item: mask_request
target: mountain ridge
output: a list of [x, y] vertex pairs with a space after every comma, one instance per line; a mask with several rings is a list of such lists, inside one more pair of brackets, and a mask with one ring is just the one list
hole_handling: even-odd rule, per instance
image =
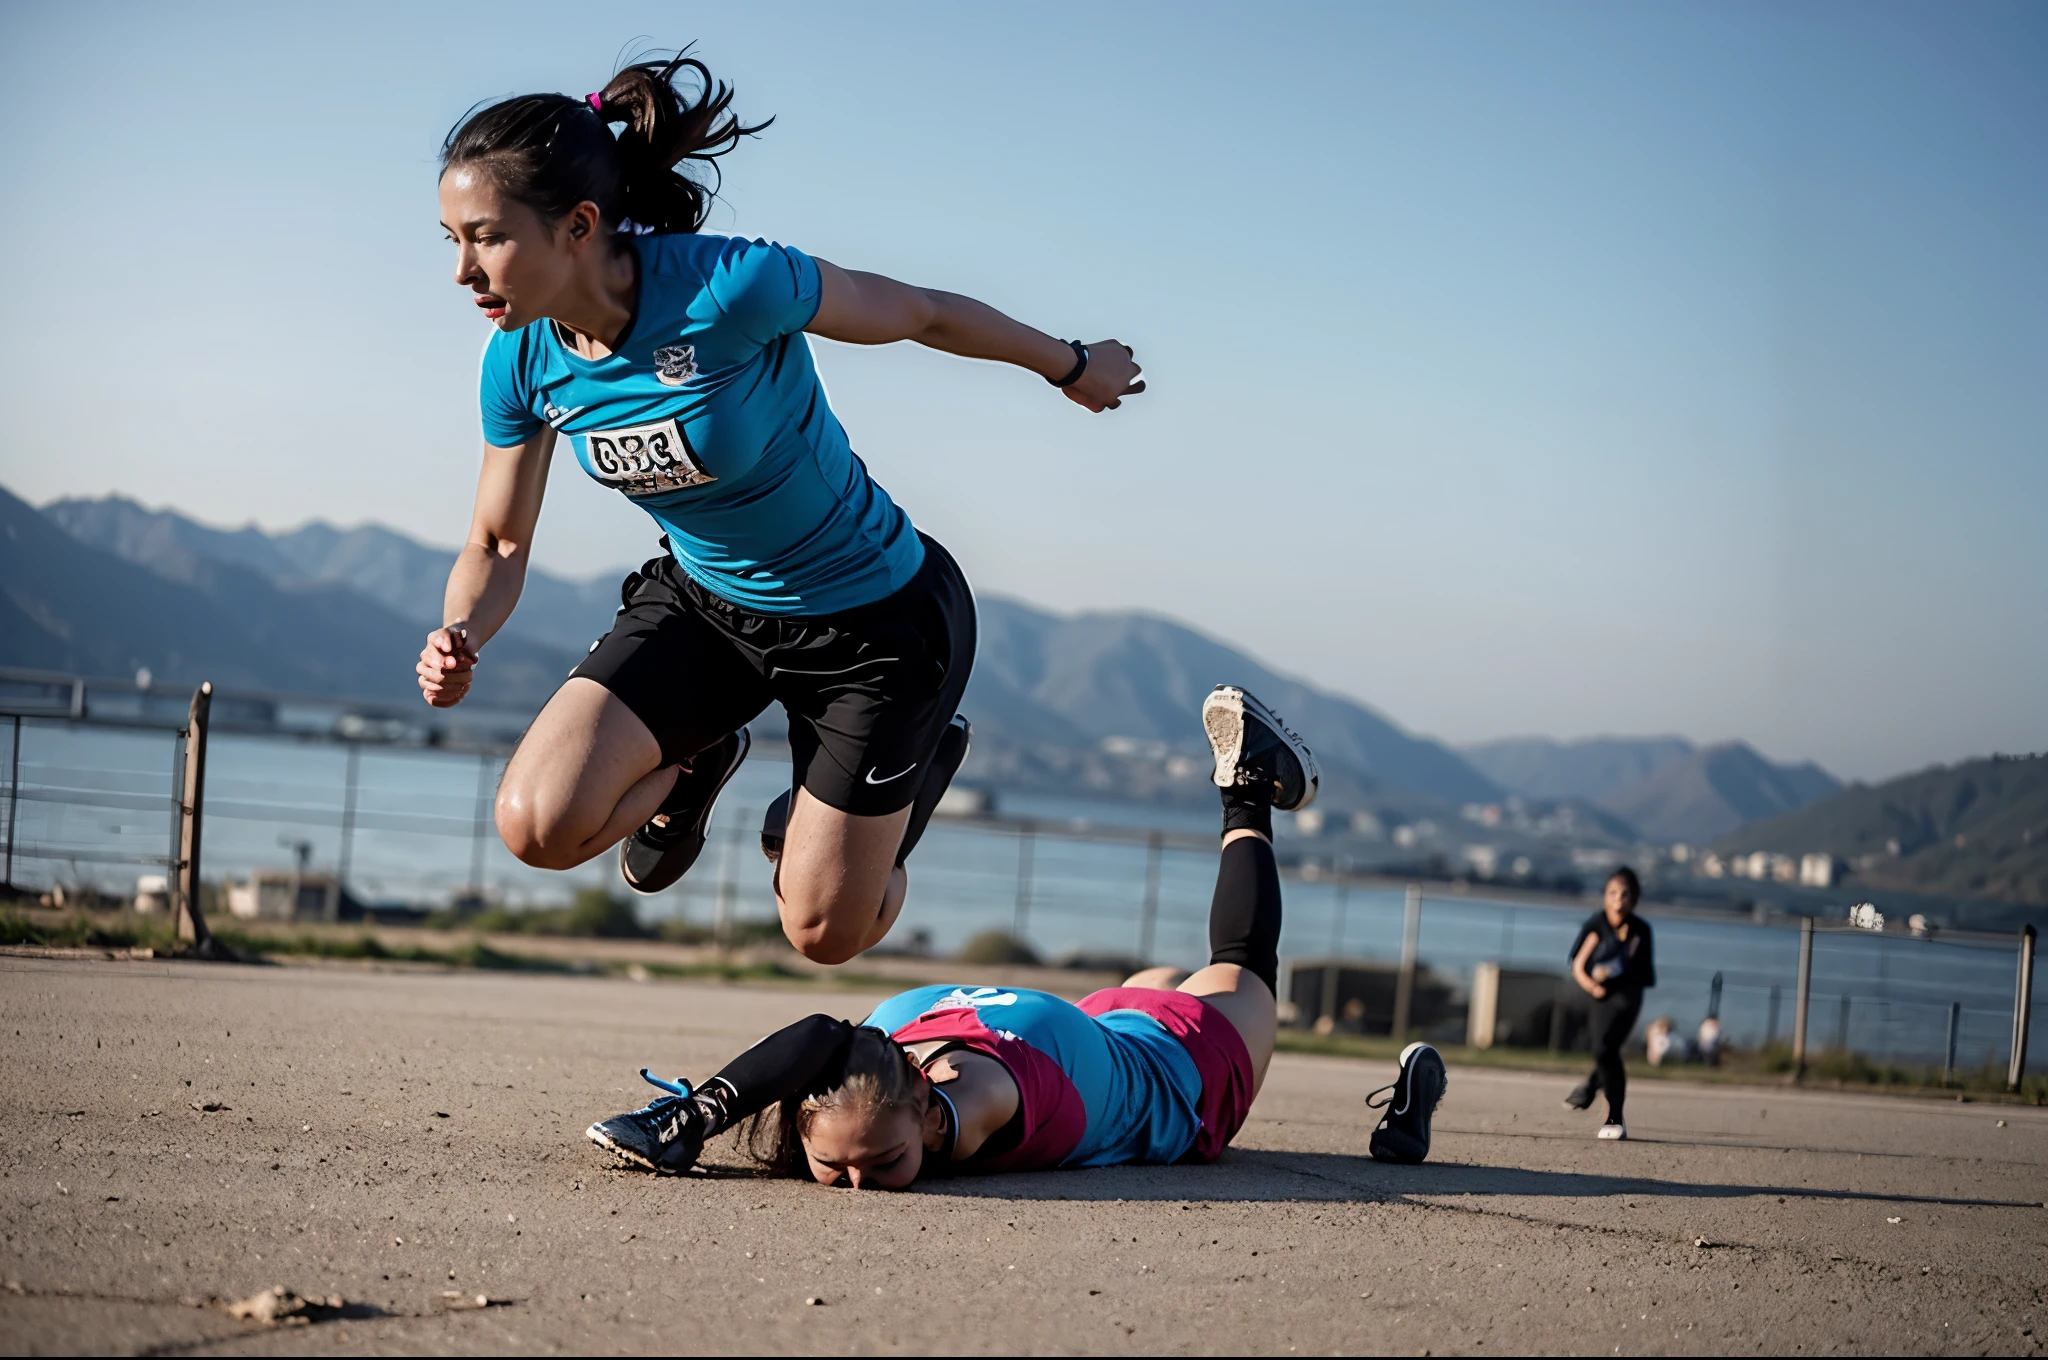
[[1855, 881], [1926, 894], [1977, 897], [2048, 906], [2048, 753], [2021, 756], [1997, 755], [1930, 767], [1872, 785], [1856, 783], [1804, 808], [1743, 827], [1722, 838], [1716, 848], [1726, 853], [1765, 851], [1795, 855], [1826, 852], [1849, 864]]
[[[1217, 639], [1162, 615], [1102, 611], [1063, 616], [999, 595], [981, 596], [981, 648], [963, 707], [976, 722], [978, 736], [966, 776], [1066, 792], [1127, 792], [1138, 796], [1203, 797], [1204, 778], [1193, 766], [1207, 750], [1196, 715], [1202, 696], [1219, 680], [1247, 685], [1315, 736], [1327, 798], [1357, 806], [1381, 794], [1417, 794], [1449, 804], [1497, 799], [1502, 791], [1445, 745], [1406, 732], [1368, 706], [1274, 671]], [[377, 524], [342, 529], [317, 521], [280, 533], [206, 526], [174, 510], [151, 510], [123, 497], [53, 501], [42, 517], [84, 549], [167, 582], [192, 586], [217, 603], [231, 581], [263, 603], [280, 594], [338, 592], [375, 612], [373, 634], [354, 643], [358, 656], [385, 656], [402, 647], [401, 690], [411, 686], [410, 663], [423, 627], [439, 622], [441, 588], [453, 556]], [[575, 583], [534, 569], [508, 628], [488, 648], [478, 684], [507, 645], [564, 659], [554, 681], [610, 622], [618, 586], [606, 577]], [[390, 697], [395, 682], [382, 670], [356, 697]], [[257, 687], [306, 688], [307, 680], [277, 675]], [[771, 736], [781, 715], [770, 713], [760, 727]]]

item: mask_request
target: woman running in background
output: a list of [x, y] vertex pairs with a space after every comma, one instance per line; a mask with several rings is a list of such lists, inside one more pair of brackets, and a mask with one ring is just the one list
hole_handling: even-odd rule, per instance
[[1656, 983], [1653, 943], [1649, 926], [1635, 915], [1640, 899], [1640, 883], [1635, 873], [1625, 866], [1615, 869], [1605, 884], [1602, 910], [1586, 919], [1569, 954], [1574, 981], [1593, 998], [1592, 1025], [1595, 1065], [1588, 1077], [1565, 1097], [1567, 1107], [1584, 1112], [1597, 1094], [1605, 1093], [1608, 1116], [1596, 1135], [1603, 1140], [1627, 1139], [1624, 1107], [1627, 1080], [1622, 1051], [1640, 1014], [1644, 991]]
[[[1281, 898], [1271, 838], [1271, 812], [1306, 806], [1318, 779], [1312, 754], [1271, 712], [1241, 690], [1220, 686], [1203, 704], [1223, 803], [1223, 850], [1210, 918], [1211, 962], [1174, 987], [1175, 970], [1154, 968], [1073, 1004], [1044, 992], [990, 987], [923, 986], [885, 1000], [861, 1025], [815, 1014], [765, 1038], [698, 1088], [642, 1075], [671, 1092], [645, 1108], [593, 1124], [588, 1136], [624, 1160], [655, 1172], [680, 1173], [694, 1165], [706, 1140], [750, 1116], [749, 1148], [767, 1172], [857, 1188], [904, 1189], [922, 1174], [1216, 1160], [1243, 1123], [1274, 1052]], [[1433, 1048], [1410, 1044], [1369, 1147], [1379, 1159], [1419, 1163], [1428, 1153], [1431, 1116], [1447, 1085], [1442, 1060]]]
[[794, 771], [776, 887], [782, 924], [793, 945], [814, 961], [841, 963], [881, 940], [902, 907], [906, 859], [966, 751], [967, 727], [955, 714], [974, 658], [976, 619], [970, 586], [944, 547], [920, 533], [854, 454], [816, 373], [805, 333], [862, 345], [911, 340], [952, 354], [1003, 361], [1038, 374], [1089, 412], [1113, 409], [1144, 386], [1124, 345], [1059, 341], [969, 298], [848, 271], [787, 246], [702, 233], [712, 189], [677, 166], [713, 167], [751, 128], [727, 112], [733, 93], [694, 58], [630, 65], [588, 97], [540, 94], [509, 99], [468, 115], [444, 141], [439, 194], [443, 226], [457, 249], [455, 276], [496, 330], [483, 352], [480, 389], [485, 448], [471, 531], [447, 582], [443, 626], [429, 635], [416, 669], [424, 697], [438, 707], [461, 702], [484, 649], [518, 602], [556, 440], [566, 436], [583, 471], [649, 511], [665, 551], [625, 578], [618, 619], [538, 716], [507, 766], [495, 805], [500, 836], [524, 863], [567, 870], [619, 844], [622, 876], [641, 893], [672, 886], [699, 856], [714, 799], [748, 752], [747, 723], [774, 701], [787, 710]]

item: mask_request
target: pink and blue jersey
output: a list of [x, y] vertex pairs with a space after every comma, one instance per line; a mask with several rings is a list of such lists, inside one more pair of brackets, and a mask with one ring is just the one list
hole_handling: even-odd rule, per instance
[[1036, 990], [938, 985], [909, 990], [882, 1002], [865, 1022], [905, 1045], [936, 1039], [957, 1040], [1004, 1063], [1020, 1090], [1022, 1139], [1009, 1151], [973, 1159], [990, 1171], [1176, 1162], [1202, 1141], [1218, 1152], [1235, 1128], [1203, 1140], [1204, 1076], [1182, 1042], [1155, 1015], [1136, 1009], [1085, 1010], [1057, 996]]

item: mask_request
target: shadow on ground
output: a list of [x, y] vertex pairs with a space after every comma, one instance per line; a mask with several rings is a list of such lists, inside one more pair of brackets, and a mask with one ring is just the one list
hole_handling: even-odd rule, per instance
[[2039, 1201], [1916, 1195], [1757, 1184], [1692, 1182], [1454, 1163], [1402, 1166], [1377, 1163], [1368, 1158], [1331, 1153], [1233, 1149], [1216, 1165], [1124, 1167], [953, 1179], [920, 1183], [920, 1190], [974, 1198], [1046, 1201], [1378, 1202], [1451, 1195], [1588, 1199], [1624, 1196], [1723, 1199], [1766, 1197], [2000, 1208], [2041, 1208]]

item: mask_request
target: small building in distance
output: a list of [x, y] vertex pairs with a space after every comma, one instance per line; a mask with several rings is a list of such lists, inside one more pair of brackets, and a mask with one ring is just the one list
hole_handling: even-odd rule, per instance
[[342, 892], [338, 880], [331, 874], [306, 874], [284, 870], [254, 872], [246, 880], [228, 882], [225, 892], [229, 914], [242, 919], [327, 921], [341, 919]]
[[1798, 880], [1801, 885], [1825, 888], [1834, 886], [1842, 877], [1843, 863], [1830, 853], [1810, 853], [1803, 856], [1800, 862]]

